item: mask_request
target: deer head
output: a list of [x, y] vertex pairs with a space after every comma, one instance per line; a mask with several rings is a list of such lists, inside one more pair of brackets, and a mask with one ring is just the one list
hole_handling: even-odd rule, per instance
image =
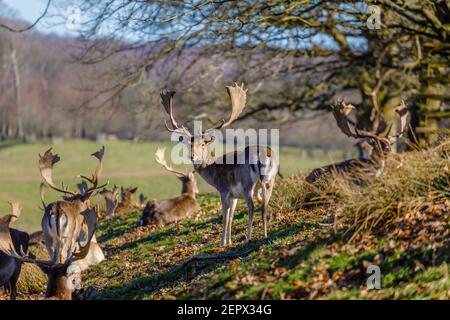
[[132, 195], [137, 191], [138, 187], [130, 187], [124, 188], [122, 185], [120, 191], [121, 197], [121, 203], [129, 205], [133, 204], [132, 203]]
[[[360, 151], [360, 160], [367, 160], [373, 156], [382, 157], [391, 151], [392, 146], [397, 140], [405, 134], [407, 130], [408, 112], [405, 102], [402, 100], [400, 105], [395, 108], [395, 112], [400, 116], [400, 129], [398, 134], [394, 135], [390, 134], [392, 124], [387, 127], [386, 123], [381, 115], [378, 115], [378, 124], [374, 132], [370, 132], [358, 129], [356, 123], [347, 117], [355, 107], [342, 101], [333, 107], [332, 111], [338, 126], [343, 133], [348, 136], [359, 140], [357, 144]], [[383, 134], [384, 130], [387, 132]]]
[[118, 204], [118, 200], [119, 190], [118, 188], [115, 184], [112, 190], [109, 190], [104, 188], [101, 192], [100, 190], [100, 194], [104, 197], [106, 205], [106, 216], [108, 217], [114, 215], [116, 209]]
[[199, 193], [197, 183], [195, 177], [195, 171], [193, 171], [186, 173], [181, 172], [174, 169], [166, 163], [165, 158], [165, 148], [158, 148], [155, 153], [155, 157], [156, 161], [164, 167], [168, 171], [175, 174], [182, 182], [182, 193], [188, 193], [195, 197], [195, 194]]
[[246, 105], [246, 94], [247, 90], [244, 90], [244, 85], [239, 86], [236, 84], [233, 86], [227, 86], [226, 89], [231, 101], [231, 114], [228, 121], [222, 120], [219, 124], [212, 128], [192, 134], [186, 127], [177, 123], [173, 114], [173, 97], [176, 91], [171, 91], [165, 90], [160, 94], [163, 106], [169, 116], [172, 127], [170, 129], [166, 122], [165, 123], [167, 130], [179, 134], [179, 141], [184, 143], [187, 147], [189, 151], [189, 155], [195, 167], [204, 167], [216, 157], [210, 148], [210, 144], [215, 140], [214, 131], [227, 127], [237, 119], [242, 112]]

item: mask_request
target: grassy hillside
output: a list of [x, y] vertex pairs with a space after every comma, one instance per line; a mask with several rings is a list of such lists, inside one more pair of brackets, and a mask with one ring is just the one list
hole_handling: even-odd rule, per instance
[[[103, 179], [111, 181], [109, 185], [138, 186], [138, 193], [142, 193], [149, 198], [162, 198], [176, 195], [181, 188], [178, 180], [167, 172], [154, 161], [154, 152], [158, 146], [167, 146], [169, 151], [171, 145], [159, 142], [149, 143], [145, 142], [113, 141], [105, 144], [106, 150]], [[9, 209], [7, 202], [13, 200], [19, 201], [24, 207], [23, 214], [17, 226], [28, 231], [39, 230], [42, 213], [40, 209], [39, 187], [40, 177], [38, 167], [38, 153], [42, 154], [51, 146], [43, 143], [26, 144], [0, 143], [0, 213], [7, 213]], [[61, 160], [54, 168], [54, 180], [58, 183], [63, 182], [72, 186], [79, 182], [75, 175], [82, 174], [90, 174], [95, 168], [97, 160], [89, 155], [102, 146], [94, 142], [72, 140], [53, 146], [54, 152], [60, 155]], [[323, 155], [319, 155], [311, 159], [299, 159], [300, 152], [298, 148], [281, 148], [280, 160], [282, 172], [287, 175], [304, 171], [318, 165], [328, 162], [329, 158]], [[211, 191], [210, 187], [199, 178], [200, 192], [207, 192]], [[57, 194], [49, 191], [46, 196], [49, 200], [56, 199]], [[332, 153], [331, 158], [339, 158], [339, 153]], [[97, 199], [98, 203], [103, 204], [103, 199]]]
[[[334, 177], [320, 189], [312, 188], [305, 183], [302, 174], [278, 181], [271, 205], [273, 215], [268, 239], [262, 239], [260, 216], [256, 217], [254, 233], [255, 240], [248, 244], [244, 242], [247, 218], [246, 211], [241, 202], [237, 210], [233, 230], [233, 246], [224, 249], [219, 247], [220, 231], [220, 206], [217, 196], [207, 194], [200, 197], [202, 213], [188, 220], [161, 228], [136, 228], [135, 223], [138, 216], [137, 212], [101, 223], [98, 232], [99, 238], [106, 251], [108, 261], [94, 267], [84, 275], [84, 289], [89, 288], [89, 299], [290, 299], [372, 299], [376, 298], [399, 299], [450, 299], [449, 263], [450, 259], [450, 202], [449, 143], [433, 150], [393, 156], [388, 159], [386, 173], [382, 178], [363, 188], [348, 184], [340, 177]], [[380, 290], [369, 290], [366, 285], [367, 268], [371, 263], [380, 266], [382, 283]], [[304, 205], [307, 197], [323, 204], [316, 206]]]
[[[272, 215], [267, 240], [262, 237], [262, 226], [260, 216], [256, 214], [254, 224], [254, 241], [245, 244], [247, 211], [240, 200], [233, 225], [233, 245], [226, 248], [219, 248], [221, 229], [220, 202], [216, 194], [206, 193], [198, 197], [202, 210], [198, 216], [159, 228], [153, 227], [136, 227], [139, 212], [132, 212], [99, 223], [97, 237], [108, 259], [83, 274], [83, 288], [75, 294], [77, 299], [326, 299], [450, 299], [449, 263], [450, 259], [450, 178], [449, 163], [450, 141], [433, 149], [389, 156], [385, 173], [382, 177], [363, 187], [357, 187], [336, 175], [315, 188], [306, 183], [302, 173], [278, 180], [270, 206]], [[367, 289], [367, 267], [372, 264], [379, 266], [381, 273], [381, 290]], [[37, 289], [27, 291], [35, 294], [43, 294]]]

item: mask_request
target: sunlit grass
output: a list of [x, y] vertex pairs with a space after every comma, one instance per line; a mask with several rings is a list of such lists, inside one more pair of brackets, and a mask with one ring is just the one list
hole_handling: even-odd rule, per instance
[[[158, 146], [165, 146], [167, 150], [166, 158], [170, 159], [168, 155], [172, 144], [161, 142], [110, 141], [105, 143], [106, 150], [104, 164], [103, 181], [110, 180], [110, 185], [137, 186], [138, 190], [137, 194], [143, 193], [147, 198], [162, 198], [176, 195], [181, 188], [178, 180], [163, 169], [154, 159], [154, 153]], [[0, 144], [0, 214], [10, 212], [7, 202], [13, 200], [18, 201], [24, 206], [23, 214], [17, 225], [27, 231], [38, 230], [42, 213], [39, 192], [40, 177], [38, 167], [38, 154], [43, 154], [51, 145], [39, 142], [31, 144], [14, 144], [6, 142]], [[102, 144], [90, 141], [70, 140], [53, 146], [53, 152], [61, 156], [61, 160], [54, 168], [54, 179], [56, 183], [63, 183], [73, 186], [80, 181], [75, 177], [79, 174], [90, 174], [95, 168], [97, 160], [89, 155], [99, 149]], [[302, 159], [300, 149], [291, 147], [281, 147], [280, 158], [281, 171], [285, 175], [304, 171], [329, 162], [328, 157], [321, 153], [316, 153], [313, 158]], [[201, 192], [209, 192], [213, 190], [199, 177], [199, 188]], [[55, 200], [58, 195], [51, 191], [45, 196], [49, 200]], [[97, 197], [96, 201], [103, 204], [103, 200]], [[192, 166], [188, 165], [184, 168], [192, 170]], [[340, 153], [334, 153], [333, 157], [338, 157]]]

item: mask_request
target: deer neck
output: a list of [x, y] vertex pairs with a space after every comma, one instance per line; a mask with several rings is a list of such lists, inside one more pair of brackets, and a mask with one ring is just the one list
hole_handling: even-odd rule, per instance
[[213, 162], [203, 166], [199, 165], [194, 165], [195, 170], [206, 182], [212, 186], [216, 186], [216, 177], [219, 171], [220, 170], [216, 170], [222, 165], [215, 162]]
[[195, 191], [194, 183], [191, 181], [186, 181], [188, 182], [184, 182], [182, 186], [182, 194], [187, 194], [193, 198], [195, 199], [196, 198]]
[[124, 198], [122, 202], [122, 205], [126, 206], [130, 206], [132, 201], [131, 199], [132, 198], [127, 196], [125, 197]]
[[64, 275], [59, 275], [49, 274], [48, 277], [47, 288], [45, 296], [47, 298], [54, 298], [60, 300], [72, 300], [72, 293], [71, 289], [67, 287], [68, 282], [68, 278]]

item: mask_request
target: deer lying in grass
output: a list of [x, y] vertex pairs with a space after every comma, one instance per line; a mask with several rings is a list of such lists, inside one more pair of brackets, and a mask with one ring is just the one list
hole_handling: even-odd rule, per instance
[[[63, 194], [63, 201], [58, 201], [45, 206], [45, 210], [41, 225], [47, 249], [50, 257], [58, 257], [63, 260], [67, 257], [68, 253], [71, 249], [76, 247], [76, 242], [80, 240], [74, 235], [71, 242], [64, 239], [64, 231], [60, 228], [65, 228], [66, 232], [73, 233], [81, 223], [84, 225], [84, 229], [80, 229], [79, 234], [81, 238], [86, 237], [86, 230], [87, 224], [84, 212], [95, 213], [95, 222], [97, 218], [97, 214], [96, 210], [91, 208], [90, 203], [90, 198], [94, 192], [105, 187], [106, 184], [100, 186], [98, 185], [103, 169], [104, 146], [100, 150], [92, 154], [98, 161], [96, 169], [91, 178], [84, 176], [79, 176], [85, 181], [78, 185], [79, 191], [74, 193], [67, 188], [61, 189], [53, 185], [52, 174], [53, 165], [60, 160], [59, 155], [53, 155], [50, 148], [40, 159], [39, 164], [40, 170], [43, 181], [41, 188], [48, 186], [54, 190]], [[76, 266], [82, 271], [86, 269], [91, 265], [99, 263], [105, 259], [104, 255], [96, 240], [95, 235], [92, 235], [89, 244], [90, 249], [86, 256], [82, 259], [77, 259]], [[89, 188], [87, 184], [93, 185]], [[41, 201], [44, 203], [43, 196]], [[69, 222], [73, 222], [71, 226]]]
[[132, 198], [134, 193], [137, 191], [137, 187], [133, 188], [129, 187], [130, 188], [125, 188], [121, 187], [121, 193], [120, 191], [121, 197], [121, 202], [118, 203], [115, 212], [117, 214], [124, 213], [130, 211], [134, 209], [139, 209], [139, 206], [138, 206], [134, 203]]
[[10, 223], [14, 222], [20, 217], [21, 211], [20, 205], [16, 202], [10, 203], [12, 210], [11, 214], [3, 216], [0, 220], [0, 287], [4, 287], [10, 294], [10, 300], [16, 300], [16, 294], [17, 282], [21, 271], [22, 263], [21, 261], [12, 257], [1, 251], [1, 248], [11, 239], [12, 246], [17, 250], [21, 249], [25, 252], [27, 252], [30, 239], [29, 235], [26, 233], [10, 227]]
[[[209, 145], [215, 140], [214, 131], [228, 126], [237, 119], [245, 107], [246, 103], [246, 90], [241, 86], [226, 86], [231, 102], [231, 115], [228, 121], [223, 120], [217, 127], [193, 134], [183, 126], [179, 126], [174, 117], [172, 107], [172, 102], [175, 92], [166, 90], [161, 93], [162, 104], [170, 119], [173, 128], [165, 127], [171, 132], [176, 132], [179, 136], [180, 141], [186, 145], [195, 170], [200, 176], [220, 193], [222, 208], [222, 233], [221, 246], [231, 245], [231, 232], [233, 217], [238, 197], [244, 197], [248, 208], [248, 220], [247, 241], [251, 240], [254, 206], [253, 197], [256, 191], [256, 185], [259, 181], [261, 186], [263, 199], [261, 209], [263, 224], [264, 234], [267, 238], [267, 210], [278, 169], [277, 159], [272, 149], [266, 146], [248, 146], [242, 151], [227, 154], [217, 159]], [[227, 163], [227, 159], [234, 159], [233, 163]], [[236, 159], [244, 160], [237, 163]]]
[[118, 200], [119, 190], [115, 184], [112, 190], [108, 190], [104, 188], [100, 193], [104, 198], [105, 199], [106, 211], [106, 218], [109, 218], [114, 216], [116, 212], [116, 209], [118, 205]]
[[197, 184], [193, 171], [186, 174], [176, 170], [166, 164], [164, 155], [165, 149], [163, 148], [158, 148], [155, 154], [156, 161], [164, 167], [168, 171], [175, 174], [182, 181], [182, 188], [181, 195], [176, 197], [160, 201], [152, 200], [147, 203], [142, 213], [141, 219], [138, 223], [138, 225], [162, 225], [181, 220], [200, 211], [200, 207], [196, 200], [196, 195], [198, 192]]
[[349, 104], [341, 102], [333, 108], [333, 114], [336, 120], [338, 126], [345, 135], [355, 138], [359, 140], [356, 145], [359, 150], [359, 158], [347, 160], [337, 163], [314, 169], [305, 179], [310, 183], [314, 183], [320, 178], [333, 172], [340, 173], [349, 173], [357, 180], [378, 177], [383, 173], [386, 155], [391, 152], [392, 145], [396, 142], [399, 137], [403, 136], [407, 129], [407, 125], [408, 111], [403, 100], [400, 105], [395, 110], [400, 117], [400, 130], [398, 135], [389, 135], [392, 125], [388, 129], [386, 134], [382, 134], [385, 129], [384, 121], [380, 115], [379, 125], [375, 132], [369, 132], [357, 129], [356, 124], [347, 117], [355, 107]]
[[[51, 153], [51, 149], [47, 150], [44, 155], [40, 156], [39, 167], [43, 181], [41, 185], [41, 199], [45, 209], [41, 224], [46, 247], [51, 260], [46, 261], [27, 256], [23, 247], [19, 248], [14, 246], [14, 242], [6, 228], [0, 229], [0, 251], [18, 261], [36, 264], [46, 274], [48, 279], [45, 297], [52, 299], [71, 299], [72, 293], [80, 279], [82, 270], [85, 270], [88, 266], [99, 262], [104, 259], [103, 253], [95, 240], [94, 234], [97, 220], [97, 212], [91, 208], [89, 199], [94, 192], [106, 185], [98, 186], [99, 179], [102, 171], [104, 148], [92, 155], [100, 161], [91, 179], [81, 175], [81, 178], [93, 185], [89, 188], [86, 183], [81, 184], [80, 192], [73, 192], [64, 187], [60, 188], [53, 183], [52, 174], [53, 165], [61, 159]], [[44, 201], [44, 193], [48, 187], [65, 195], [60, 200], [46, 205]]]

